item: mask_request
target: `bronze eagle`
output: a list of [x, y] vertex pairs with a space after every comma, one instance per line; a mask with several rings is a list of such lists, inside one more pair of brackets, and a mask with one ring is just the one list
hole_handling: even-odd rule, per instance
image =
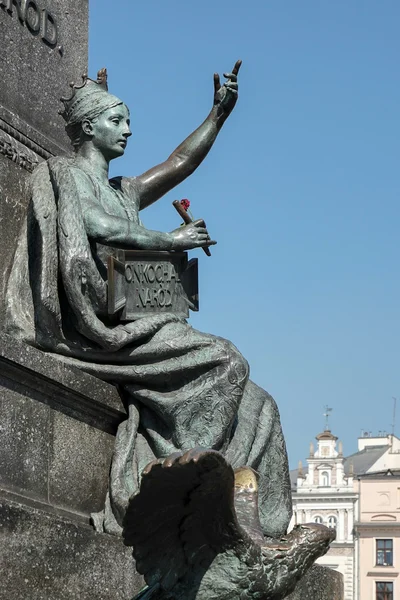
[[125, 517], [123, 534], [125, 545], [132, 546], [138, 572], [144, 575], [147, 586], [134, 600], [280, 600], [286, 597], [318, 557], [324, 555], [335, 536], [334, 530], [315, 523], [297, 526], [288, 534], [278, 539], [264, 537], [258, 517], [257, 494], [257, 474], [248, 467], [233, 470], [220, 452], [198, 448], [183, 453], [176, 453], [166, 458], [153, 461], [144, 469], [140, 491], [131, 497]]

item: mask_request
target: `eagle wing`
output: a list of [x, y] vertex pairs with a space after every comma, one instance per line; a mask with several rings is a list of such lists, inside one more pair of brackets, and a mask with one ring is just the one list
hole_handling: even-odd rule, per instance
[[132, 546], [137, 569], [144, 577], [149, 586], [158, 585], [167, 592], [190, 571], [205, 572], [217, 554], [224, 549], [234, 546], [248, 536], [238, 523], [234, 507], [234, 472], [220, 452], [196, 448], [184, 454], [177, 453], [167, 458], [152, 462], [144, 470], [139, 493], [131, 497], [124, 520], [124, 545]]

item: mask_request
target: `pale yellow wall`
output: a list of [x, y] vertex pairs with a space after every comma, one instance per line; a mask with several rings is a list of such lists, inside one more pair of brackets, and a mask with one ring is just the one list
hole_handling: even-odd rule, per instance
[[389, 514], [395, 519], [400, 521], [400, 478], [387, 476], [386, 478], [372, 480], [368, 479], [360, 479], [360, 513], [361, 521], [370, 521], [374, 515], [376, 517], [380, 514]]
[[[393, 529], [381, 529], [373, 532], [363, 533], [360, 539], [360, 594], [359, 598], [363, 600], [375, 600], [375, 581], [390, 581], [394, 583], [394, 599], [400, 599], [400, 593], [399, 569], [400, 561], [400, 538], [398, 533], [394, 533]], [[393, 539], [393, 567], [376, 566], [376, 538], [389, 538]]]
[[[375, 581], [392, 581], [394, 585], [394, 599], [400, 599], [400, 478], [384, 477], [386, 478], [372, 480], [360, 479], [360, 519], [361, 527], [359, 531], [359, 570], [360, 578], [359, 582], [360, 588], [359, 598], [363, 600], [375, 600]], [[376, 539], [393, 539], [393, 566], [376, 566]], [[362, 523], [374, 525], [372, 527], [362, 528]]]

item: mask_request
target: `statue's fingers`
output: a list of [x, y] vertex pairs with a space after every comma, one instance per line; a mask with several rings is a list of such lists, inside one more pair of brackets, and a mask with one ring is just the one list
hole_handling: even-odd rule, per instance
[[179, 460], [179, 464], [187, 464], [192, 461], [196, 462], [203, 456], [204, 452], [204, 450], [198, 447], [195, 447], [188, 451], [184, 454], [182, 456]]
[[233, 91], [237, 91], [238, 89], [238, 83], [237, 83], [233, 81], [228, 81], [224, 84], [226, 88], [231, 90]]
[[220, 82], [220, 78], [218, 73], [214, 73], [214, 86], [215, 94], [219, 90], [221, 86]]
[[156, 459], [147, 464], [142, 473], [142, 475], [148, 475], [153, 468], [159, 465], [162, 465], [164, 459]]
[[237, 76], [239, 71], [242, 64], [242, 60], [238, 59], [240, 60], [237, 60], [232, 71], [233, 74]]
[[182, 456], [184, 452], [175, 452], [167, 457], [163, 462], [162, 465], [163, 468], [167, 468], [171, 467], [176, 463], [177, 463]]
[[224, 77], [230, 81], [235, 82], [237, 81], [237, 75], [233, 73], [223, 73]]
[[212, 245], [214, 245], [218, 242], [211, 240], [209, 235], [206, 236], [202, 235], [203, 236], [199, 236], [197, 240], [197, 243], [199, 247], [206, 247]]
[[206, 225], [203, 219], [198, 219], [192, 222], [192, 224], [197, 228], [199, 227], [206, 228]]

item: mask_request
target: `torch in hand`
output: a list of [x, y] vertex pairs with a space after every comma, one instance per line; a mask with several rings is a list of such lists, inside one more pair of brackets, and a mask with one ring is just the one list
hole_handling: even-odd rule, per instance
[[[186, 225], [191, 223], [193, 220], [189, 213], [188, 214], [188, 209], [190, 204], [188, 200], [184, 200], [180, 201], [175, 199], [172, 203], [174, 207], [177, 211], [183, 220]], [[207, 256], [211, 256], [211, 253], [208, 247], [201, 247]]]

